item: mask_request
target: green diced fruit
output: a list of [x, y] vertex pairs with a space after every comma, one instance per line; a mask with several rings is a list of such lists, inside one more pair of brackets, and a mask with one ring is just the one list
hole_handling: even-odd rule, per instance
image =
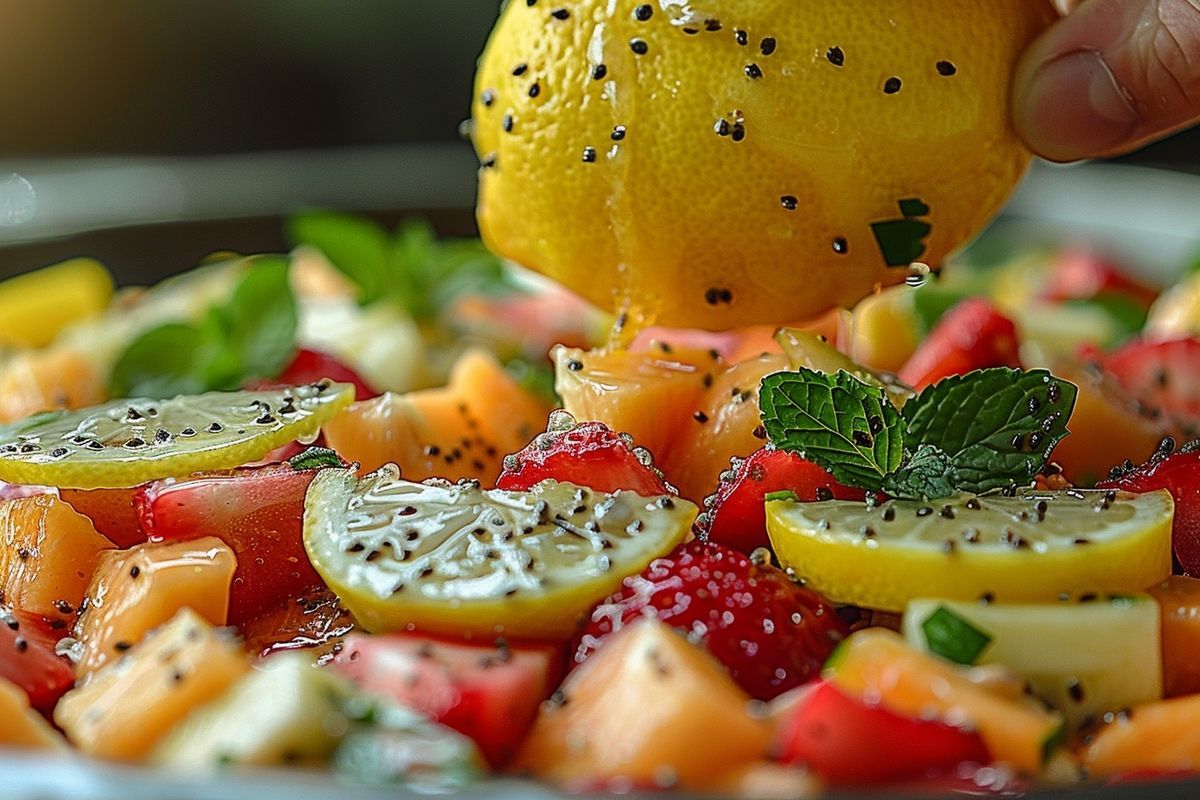
[[1028, 681], [1034, 693], [1062, 713], [1070, 725], [1077, 725], [1089, 717], [1159, 699], [1162, 695], [1162, 677], [1159, 605], [1147, 596], [1119, 596], [1087, 603], [988, 605], [937, 600], [915, 600], [908, 604], [903, 621], [904, 634], [912, 646], [960, 663], [1001, 664], [1017, 671]]
[[266, 661], [261, 668], [250, 673], [215, 701], [194, 711], [159, 744], [151, 758], [155, 764], [181, 770], [211, 770], [236, 765], [321, 764], [332, 754], [349, 724], [342, 708], [353, 690], [349, 684], [332, 673], [313, 666], [311, 659], [298, 652], [276, 656]]
[[381, 698], [357, 695], [344, 706], [352, 725], [334, 755], [335, 768], [341, 779], [354, 783], [374, 785], [405, 785], [419, 792], [446, 792], [461, 789], [485, 775], [484, 760], [471, 739], [444, 726], [433, 722], [417, 711]]

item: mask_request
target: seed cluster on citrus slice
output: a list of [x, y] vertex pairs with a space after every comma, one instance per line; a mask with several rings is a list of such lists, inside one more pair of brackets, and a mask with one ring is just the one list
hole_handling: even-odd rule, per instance
[[1028, 490], [1013, 496], [965, 496], [930, 503], [890, 500], [871, 505], [850, 501], [803, 503], [780, 500], [767, 503], [767, 530], [780, 563], [833, 601], [898, 612], [912, 599], [922, 597], [972, 601], [982, 598], [1004, 602], [1051, 602], [1096, 593], [1134, 594], [1171, 575], [1171, 528], [1174, 504], [1166, 491], [1142, 494], [1096, 491], [1043, 492]]
[[964, 0], [844, 0], [834, 3], [781, 3], [776, 0], [659, 0], [565, 0], [553, 3], [509, 2], [483, 55], [477, 77], [471, 137], [482, 162], [479, 225], [490, 248], [571, 287], [602, 307], [631, 310], [669, 325], [714, 329], [806, 318], [835, 305], [850, 306], [877, 286], [902, 282], [914, 260], [936, 264], [980, 229], [1007, 197], [1030, 159], [1009, 121], [1008, 100], [1013, 67], [1023, 48], [1057, 16], [1043, 0], [997, 0], [985, 5]]
[[435, 633], [563, 640], [572, 634], [581, 618], [598, 602], [619, 587], [623, 576], [637, 572], [684, 540], [696, 515], [695, 505], [666, 495], [652, 499], [628, 492], [605, 494], [567, 483], [544, 481], [528, 492], [482, 491], [477, 481], [414, 483], [400, 479], [398, 469], [391, 465], [359, 479], [349, 470], [323, 470], [314, 480], [306, 498], [304, 541], [311, 563], [367, 631], [385, 631], [409, 628]]
[[0, 427], [0, 481], [81, 489], [133, 487], [155, 479], [183, 476], [196, 471], [230, 469], [254, 460], [289, 442], [314, 436], [323, 424], [353, 401], [354, 387], [322, 381], [314, 384], [263, 391], [214, 392], [165, 400], [128, 399], [71, 412], [52, 412]]

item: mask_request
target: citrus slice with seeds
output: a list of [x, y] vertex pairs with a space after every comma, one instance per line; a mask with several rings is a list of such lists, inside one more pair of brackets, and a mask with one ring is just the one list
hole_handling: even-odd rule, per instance
[[315, 568], [365, 629], [376, 632], [408, 628], [460, 636], [566, 639], [574, 633], [582, 616], [619, 586], [625, 576], [637, 573], [684, 540], [697, 513], [694, 504], [671, 496], [645, 497], [627, 491], [605, 494], [572, 484], [546, 480], [527, 492], [483, 491], [477, 481], [403, 481], [393, 464], [359, 479], [349, 470], [324, 470], [314, 479], [305, 500], [304, 546]]
[[134, 399], [122, 400], [72, 412], [50, 412], [0, 428], [0, 481], [83, 489], [133, 487], [152, 480], [186, 475], [196, 471], [230, 469], [254, 460], [289, 442], [314, 436], [324, 423], [350, 404], [354, 396], [353, 386], [323, 381], [312, 384], [266, 391], [214, 392], [165, 400]]
[[767, 530], [781, 565], [836, 602], [899, 612], [917, 596], [970, 601], [985, 598], [1003, 602], [1051, 602], [1097, 594], [1132, 594], [1171, 575], [1172, 498], [1164, 491], [1136, 495], [1120, 492], [1070, 490], [1062, 492], [1025, 490], [1012, 497], [964, 495], [936, 503], [890, 500], [873, 505], [852, 501], [797, 502], [778, 500], [767, 503]]

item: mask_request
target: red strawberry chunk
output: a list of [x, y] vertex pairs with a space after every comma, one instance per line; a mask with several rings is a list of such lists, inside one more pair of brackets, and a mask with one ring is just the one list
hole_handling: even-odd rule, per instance
[[616, 433], [602, 422], [584, 422], [563, 430], [551, 430], [536, 437], [534, 441], [518, 453], [505, 459], [503, 470], [497, 482], [497, 488], [513, 491], [524, 491], [547, 479], [574, 483], [607, 493], [628, 490], [644, 496], [655, 496], [675, 492], [652, 465], [648, 453], [633, 446], [628, 437]]
[[956, 305], [945, 314], [898, 373], [900, 380], [918, 390], [922, 389], [952, 375], [964, 374], [979, 369], [1002, 366], [1020, 367], [1017, 333], [1013, 322], [996, 310], [992, 304], [983, 298], [969, 298]]
[[601, 644], [607, 636], [642, 616], [650, 615], [682, 631], [701, 644], [728, 669], [732, 678], [754, 697], [765, 700], [817, 678], [824, 662], [847, 631], [832, 606], [816, 593], [793, 582], [778, 568], [754, 563], [744, 555], [720, 544], [696, 541], [682, 545], [669, 555], [654, 561], [642, 574], [625, 578], [621, 589], [595, 608], [575, 648], [574, 661], [582, 664]]
[[367, 691], [393, 698], [474, 739], [491, 764], [498, 767], [509, 761], [533, 723], [541, 703], [550, 695], [560, 676], [562, 654], [560, 646], [532, 644], [511, 645], [502, 642], [489, 646], [447, 641], [408, 634], [391, 634], [384, 636], [350, 635], [331, 667]]
[[56, 643], [68, 632], [61, 620], [51, 620], [19, 610], [9, 610], [0, 605], [0, 677], [13, 683], [25, 691], [33, 708], [48, 714], [63, 694], [74, 685], [74, 668], [67, 659], [55, 654]]
[[776, 751], [785, 763], [803, 764], [834, 785], [857, 785], [925, 778], [935, 774], [944, 774], [963, 763], [986, 764], [992, 760], [980, 736], [937, 720], [920, 720], [905, 717], [846, 695], [832, 684], [820, 682], [785, 712], [777, 730]]
[[336, 381], [354, 385], [356, 393], [355, 399], [360, 401], [378, 396], [380, 392], [371, 387], [365, 379], [335, 356], [314, 350], [300, 349], [292, 361], [274, 381], [259, 381], [252, 384], [253, 388], [267, 388], [310, 384], [326, 378]]
[[225, 472], [199, 473], [187, 479], [167, 479], [148, 484], [137, 493], [134, 500], [142, 529], [150, 541], [178, 541], [216, 535], [232, 548], [238, 561], [230, 593], [229, 622], [238, 626], [291, 598], [299, 597], [312, 588], [324, 585], [309, 561], [302, 542], [303, 499], [316, 470], [297, 470], [287, 463], [261, 467], [247, 467]]
[[1152, 458], [1141, 466], [1115, 469], [1113, 477], [1098, 484], [1098, 488], [1117, 489], [1140, 493], [1167, 489], [1176, 503], [1172, 531], [1173, 553], [1186, 574], [1200, 577], [1200, 442], [1193, 442], [1174, 452], [1174, 440], [1167, 439]]
[[866, 496], [862, 490], [845, 486], [837, 482], [827, 471], [796, 454], [767, 447], [759, 450], [746, 459], [735, 458], [729, 470], [722, 474], [717, 490], [705, 503], [707, 509], [696, 522], [700, 537], [748, 554], [758, 547], [769, 547], [765, 517], [765, 500], [767, 495], [779, 492], [791, 492], [796, 500], [808, 502], [833, 499], [862, 500]]
[[1200, 435], [1200, 339], [1189, 337], [1164, 341], [1133, 340], [1106, 355], [1098, 356], [1099, 365], [1130, 397], [1145, 416], [1161, 420], [1167, 429], [1188, 440]]

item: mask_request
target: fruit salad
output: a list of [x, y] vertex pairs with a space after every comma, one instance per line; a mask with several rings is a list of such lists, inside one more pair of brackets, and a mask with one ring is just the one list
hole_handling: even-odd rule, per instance
[[565, 792], [811, 797], [827, 789], [1014, 794], [1041, 787], [1187, 778], [1200, 770], [1200, 303], [1200, 271], [1164, 291], [1087, 248], [987, 240], [952, 256], [1004, 200], [1029, 160], [1003, 110], [1013, 59], [1052, 18], [1048, 5], [1012, 0], [991, 5], [845, 2], [789, 11], [769, 1], [636, 2], [508, 3], [480, 67], [472, 133], [482, 158], [481, 241], [441, 239], [417, 220], [391, 230], [367, 219], [316, 210], [289, 219], [287, 254], [218, 254], [155, 287], [118, 289], [104, 265], [80, 258], [0, 282], [0, 757], [33, 751], [191, 779], [278, 769], [362, 785], [448, 792], [505, 779]]

